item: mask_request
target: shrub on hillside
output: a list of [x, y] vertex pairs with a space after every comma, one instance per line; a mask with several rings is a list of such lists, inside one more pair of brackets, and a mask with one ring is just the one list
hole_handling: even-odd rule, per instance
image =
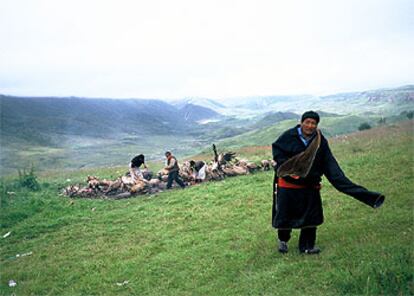
[[400, 114], [400, 116], [405, 116], [409, 119], [413, 119], [414, 115], [414, 111], [412, 110], [410, 111], [402, 111]]
[[359, 131], [371, 129], [371, 128], [370, 124], [369, 124], [365, 122], [366, 123], [362, 123], [358, 128]]
[[40, 185], [35, 174], [34, 168], [33, 165], [27, 173], [27, 171], [23, 169], [23, 171], [19, 170], [18, 171], [19, 178], [17, 183], [18, 187], [22, 188], [26, 188], [32, 191], [36, 191], [40, 190]]

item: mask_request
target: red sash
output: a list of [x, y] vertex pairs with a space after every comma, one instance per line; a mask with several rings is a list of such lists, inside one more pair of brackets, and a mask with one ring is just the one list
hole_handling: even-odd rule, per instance
[[294, 184], [289, 182], [282, 178], [278, 178], [277, 181], [277, 186], [281, 188], [298, 189], [302, 189], [311, 188], [320, 190], [321, 188], [321, 184], [312, 185], [308, 185]]

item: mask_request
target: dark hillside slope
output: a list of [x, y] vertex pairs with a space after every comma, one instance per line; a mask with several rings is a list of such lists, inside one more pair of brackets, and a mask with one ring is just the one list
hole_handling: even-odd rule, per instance
[[[3, 136], [18, 137], [40, 134], [46, 137], [53, 135], [79, 135], [93, 137], [116, 137], [124, 133], [131, 134], [146, 135], [155, 133], [161, 135], [170, 133], [181, 134], [187, 129], [187, 123], [176, 108], [164, 102], [155, 100], [126, 100], [67, 98], [35, 98], [0, 96], [1, 112], [1, 132]], [[174, 129], [169, 128], [174, 125]]]
[[209, 119], [220, 116], [218, 115], [220, 114], [210, 109], [205, 107], [192, 104], [185, 104], [185, 105], [179, 108], [179, 112], [183, 118], [187, 121], [197, 121], [205, 119]]

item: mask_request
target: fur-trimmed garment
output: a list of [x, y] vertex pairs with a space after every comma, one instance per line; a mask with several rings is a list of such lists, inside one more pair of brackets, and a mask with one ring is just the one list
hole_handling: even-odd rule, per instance
[[[274, 184], [277, 180], [277, 172], [285, 162], [301, 153], [306, 156], [301, 162], [296, 162], [291, 165], [285, 170], [278, 171], [288, 183], [309, 187], [301, 189], [278, 188], [274, 185], [273, 203], [272, 212], [272, 225], [276, 228], [302, 228], [308, 226], [316, 226], [323, 223], [323, 213], [321, 200], [319, 190], [314, 188], [321, 182], [321, 176], [325, 175], [330, 183], [338, 190], [374, 208], [379, 207], [383, 202], [385, 198], [382, 194], [376, 192], [372, 192], [361, 186], [355, 184], [347, 178], [339, 166], [330, 149], [326, 139], [321, 133], [320, 138], [320, 145], [311, 144], [319, 138], [315, 135], [308, 146], [309, 149], [313, 149], [317, 146], [316, 155], [310, 151], [305, 152], [307, 148], [300, 138], [297, 130], [299, 125], [282, 134], [272, 145], [273, 158], [277, 163], [275, 170], [275, 175]], [[307, 172], [306, 176], [296, 179], [290, 177], [295, 171], [300, 172]], [[313, 161], [309, 161], [306, 157], [312, 157]], [[310, 169], [305, 166], [310, 165]]]

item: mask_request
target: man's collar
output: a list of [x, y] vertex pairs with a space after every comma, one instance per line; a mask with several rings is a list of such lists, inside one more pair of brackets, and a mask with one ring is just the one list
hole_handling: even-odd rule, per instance
[[300, 124], [297, 128], [298, 135], [301, 137], [304, 137], [302, 131]]

